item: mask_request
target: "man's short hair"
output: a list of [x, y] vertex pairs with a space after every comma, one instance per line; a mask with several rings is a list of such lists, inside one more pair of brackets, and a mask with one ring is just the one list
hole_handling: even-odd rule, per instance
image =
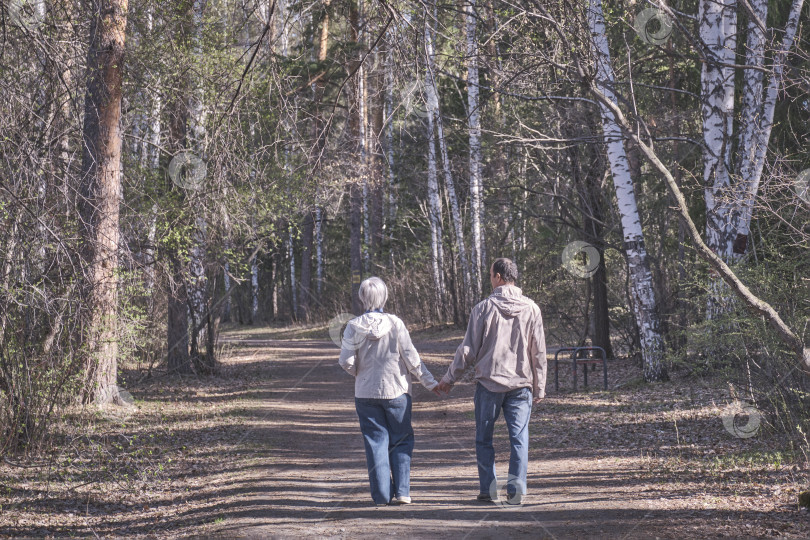
[[500, 274], [503, 280], [508, 283], [515, 283], [518, 277], [518, 272], [516, 264], [511, 259], [505, 258], [498, 258], [493, 262], [492, 269], [493, 274]]
[[378, 277], [371, 277], [361, 282], [358, 294], [361, 302], [366, 310], [370, 310], [381, 309], [387, 300], [388, 296], [388, 292], [387, 287], [383, 281]]

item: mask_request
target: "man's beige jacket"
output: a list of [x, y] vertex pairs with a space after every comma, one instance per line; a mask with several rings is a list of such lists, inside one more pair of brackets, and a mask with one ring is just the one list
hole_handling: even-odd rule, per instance
[[523, 295], [521, 289], [513, 285], [504, 285], [495, 289], [491, 295], [473, 308], [464, 340], [457, 350], [454, 359], [442, 380], [453, 385], [468, 367], [475, 366], [475, 379], [491, 392], [504, 392], [525, 387], [531, 388], [535, 398], [544, 398], [547, 366], [545, 338], [541, 313], [536, 303]]

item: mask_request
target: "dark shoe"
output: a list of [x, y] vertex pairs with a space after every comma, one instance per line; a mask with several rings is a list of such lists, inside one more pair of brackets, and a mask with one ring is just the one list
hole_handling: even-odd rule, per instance
[[477, 501], [481, 502], [492, 503], [500, 502], [500, 499], [496, 497], [494, 500], [489, 493], [482, 493], [477, 496]]

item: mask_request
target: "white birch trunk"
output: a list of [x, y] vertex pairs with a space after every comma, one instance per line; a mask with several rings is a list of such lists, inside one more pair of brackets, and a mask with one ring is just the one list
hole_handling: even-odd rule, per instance
[[[207, 315], [207, 279], [205, 266], [207, 221], [203, 212], [195, 209], [196, 213], [194, 220], [195, 225], [192, 237], [192, 246], [190, 252], [188, 295], [190, 306], [189, 314], [191, 321], [192, 353], [198, 352], [208, 344], [208, 325], [203, 323]], [[205, 160], [204, 150], [207, 110], [204, 103], [203, 81], [197, 80], [193, 82], [195, 89], [189, 102], [189, 116], [191, 144], [195, 154]], [[203, 12], [205, 8], [205, 0], [195, 0], [193, 5], [194, 47], [195, 61], [201, 64], [204, 60], [202, 54]]]
[[[778, 89], [781, 83], [787, 55], [793, 45], [797, 31], [804, 0], [793, 0], [781, 47], [774, 55], [772, 71], [764, 100], [760, 99], [759, 103], [762, 103], [762, 111], [755, 119], [747, 116], [741, 116], [755, 125], [749, 145], [745, 147], [743, 158], [747, 158], [744, 173], [741, 165], [740, 214], [737, 226], [737, 237], [744, 236], [746, 240], [749, 235], [754, 203], [757, 195], [766, 157], [768, 145], [772, 129]], [[754, 0], [754, 11], [760, 3], [764, 3], [765, 14], [767, 14], [767, 0]], [[762, 91], [762, 76], [760, 72], [759, 92]], [[764, 23], [765, 15], [759, 19]]]
[[[141, 163], [143, 168], [148, 166], [155, 170], [159, 170], [160, 151], [159, 153], [161, 121], [160, 117], [162, 101], [159, 93], [152, 91], [151, 96], [151, 106], [147, 120], [148, 126], [148, 135], [141, 149]], [[147, 238], [147, 246], [145, 250], [146, 268], [146, 291], [151, 295], [155, 285], [155, 249], [157, 214], [158, 209], [157, 204], [153, 204], [149, 221], [149, 228]], [[147, 32], [151, 34], [153, 27], [153, 14], [150, 7], [147, 16]]]
[[[652, 279], [627, 156], [625, 151], [621, 129], [611, 111], [602, 105], [603, 132], [619, 210], [633, 298], [632, 305], [638, 327], [644, 366], [644, 376], [648, 382], [667, 378], [663, 355], [664, 344], [660, 332]], [[617, 101], [613, 90], [615, 78], [611, 64], [601, 0], [590, 0], [588, 19], [597, 71], [596, 87], [612, 101]]]
[[258, 320], [259, 296], [258, 264], [258, 255], [253, 257], [251, 265], [251, 287], [252, 293], [251, 316], [253, 323], [256, 324]]
[[[428, 107], [430, 116], [435, 120], [436, 138], [440, 149], [446, 188], [450, 204], [451, 218], [453, 225], [461, 267], [461, 272], [463, 280], [463, 286], [461, 303], [466, 311], [471, 283], [470, 268], [463, 235], [462, 221], [451, 169], [443, 128], [443, 124], [438, 97], [438, 91], [435, 79], [435, 63], [434, 34], [430, 17], [426, 17], [425, 38], [425, 43], [427, 55], [426, 83], [426, 91], [428, 95]], [[434, 20], [436, 16], [436, 9], [434, 5]]]
[[481, 159], [481, 134], [479, 100], [478, 46], [476, 33], [477, 21], [475, 10], [476, 0], [470, 0], [465, 6], [466, 20], [467, 91], [468, 103], [468, 123], [470, 174], [470, 202], [471, 210], [470, 214], [472, 234], [472, 277], [476, 301], [481, 298], [482, 290], [482, 273], [483, 257], [482, 222], [483, 209], [482, 192]]
[[291, 296], [292, 303], [291, 318], [294, 318], [298, 311], [297, 287], [296, 284], [296, 270], [293, 244], [294, 246], [294, 239], [291, 225], [288, 228], [288, 254], [290, 265], [290, 274]]
[[[436, 100], [432, 84], [426, 84], [427, 118], [428, 152], [428, 209], [431, 234], [431, 264], [437, 301], [438, 313], [440, 317], [444, 316], [446, 297], [444, 278], [444, 258], [442, 242], [442, 208], [438, 185], [436, 148], [433, 107]], [[430, 76], [427, 72], [426, 78]]]
[[704, 148], [703, 155], [706, 210], [706, 241], [708, 246], [727, 262], [731, 259], [733, 234], [730, 156], [731, 149], [734, 107], [734, 69], [720, 64], [735, 64], [736, 34], [736, 0], [700, 0], [699, 9], [700, 38], [706, 45], [705, 53], [707, 57], [701, 68], [701, 88]]
[[[753, 18], [749, 17], [747, 28], [747, 39], [745, 44], [746, 56], [745, 65], [761, 69], [747, 69], [742, 72], [743, 80], [742, 100], [740, 116], [739, 146], [737, 168], [737, 177], [742, 179], [749, 178], [753, 170], [755, 156], [761, 122], [763, 99], [764, 74], [761, 70], [765, 64], [765, 50], [766, 42], [764, 32]], [[748, 0], [752, 10], [761, 23], [767, 20], [768, 0]]]
[[[369, 155], [368, 133], [367, 86], [365, 66], [361, 64], [358, 71], [359, 99], [360, 137], [361, 141], [360, 150], [360, 163], [362, 179], [362, 218], [363, 240], [362, 252], [363, 256], [363, 270], [367, 275], [370, 271], [370, 249], [371, 241], [370, 236], [368, 196], [369, 192]], [[365, 17], [364, 0], [359, 0], [359, 29], [358, 42], [364, 50], [366, 46]]]
[[385, 74], [384, 116], [387, 123], [385, 127], [386, 157], [388, 180], [388, 203], [387, 224], [390, 248], [391, 266], [394, 269], [394, 255], [393, 244], [397, 213], [396, 176], [394, 157], [393, 108], [393, 86], [394, 82], [393, 65], [393, 48], [389, 43], [386, 49]]
[[230, 268], [228, 260], [226, 259], [224, 266], [223, 280], [224, 284], [225, 295], [225, 301], [223, 309], [223, 320], [227, 322], [230, 320], [231, 305], [230, 288], [231, 290]]
[[323, 275], [324, 268], [323, 261], [323, 213], [322, 208], [319, 206], [315, 208], [315, 228], [314, 232], [315, 236], [316, 252], [316, 283], [315, 285], [317, 296], [320, 299], [322, 291]]

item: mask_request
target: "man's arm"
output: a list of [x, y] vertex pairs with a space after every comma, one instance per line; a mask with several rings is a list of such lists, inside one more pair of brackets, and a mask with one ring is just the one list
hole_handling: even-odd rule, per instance
[[538, 306], [535, 320], [530, 329], [530, 344], [529, 351], [533, 377], [533, 393], [534, 403], [537, 403], [545, 397], [545, 390], [547, 370], [547, 366], [546, 345], [542, 317], [539, 307]]
[[443, 391], [448, 391], [449, 389], [465, 371], [469, 367], [476, 363], [483, 339], [484, 321], [482, 314], [482, 304], [478, 304], [472, 311], [465, 336], [461, 344], [456, 351], [454, 358], [446, 373], [441, 380], [439, 389]]

